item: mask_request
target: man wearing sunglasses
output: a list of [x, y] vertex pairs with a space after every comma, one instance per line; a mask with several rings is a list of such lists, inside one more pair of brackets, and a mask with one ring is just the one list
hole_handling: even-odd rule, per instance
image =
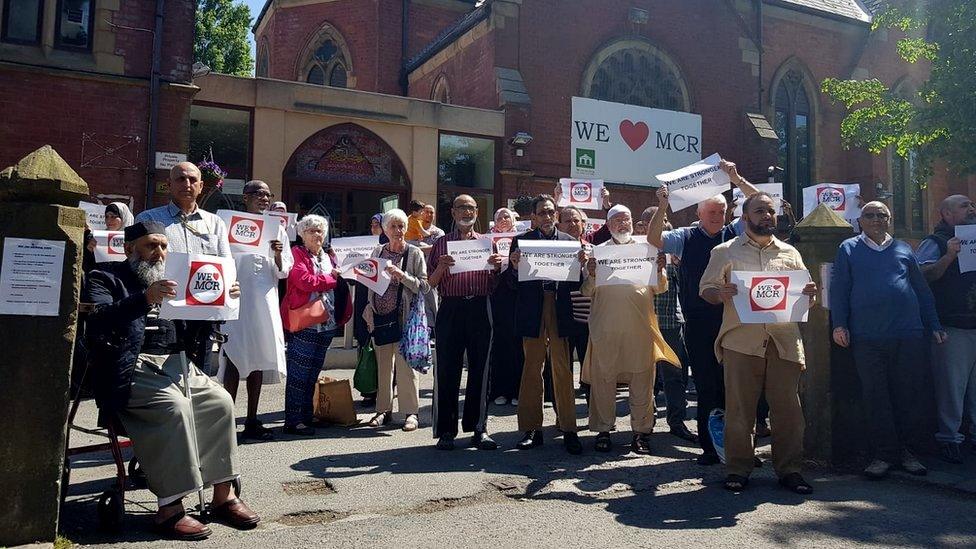
[[[958, 259], [962, 243], [955, 236], [955, 226], [976, 224], [976, 205], [968, 196], [954, 195], [946, 198], [940, 205], [940, 220], [933, 233], [920, 244], [917, 254], [921, 269], [931, 286], [940, 320], [950, 337], [946, 344], [935, 348], [934, 377], [939, 426], [936, 436], [942, 459], [951, 463], [962, 463], [961, 444], [965, 438], [960, 432], [965, 410], [970, 420], [970, 442], [976, 441], [976, 272], [961, 272]], [[976, 443], [970, 448], [976, 454]]]
[[834, 265], [830, 298], [834, 342], [843, 347], [851, 347], [862, 388], [867, 436], [875, 457], [863, 472], [868, 478], [877, 479], [885, 477], [893, 464], [899, 464], [911, 475], [924, 475], [928, 472], [904, 444], [920, 416], [912, 407], [915, 397], [918, 366], [925, 363], [929, 337], [941, 344], [947, 339], [936, 312], [933, 296], [910, 246], [888, 234], [891, 212], [884, 203], [875, 201], [864, 204], [859, 222], [863, 234], [844, 241], [839, 248]]

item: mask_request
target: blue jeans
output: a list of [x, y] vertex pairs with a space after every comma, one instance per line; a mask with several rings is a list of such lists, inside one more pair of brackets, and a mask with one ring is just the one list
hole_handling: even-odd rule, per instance
[[335, 334], [334, 330], [317, 332], [314, 326], [290, 335], [286, 356], [286, 365], [285, 426], [292, 427], [302, 423], [308, 426], [313, 417], [313, 395], [318, 376], [324, 365], [326, 353]]

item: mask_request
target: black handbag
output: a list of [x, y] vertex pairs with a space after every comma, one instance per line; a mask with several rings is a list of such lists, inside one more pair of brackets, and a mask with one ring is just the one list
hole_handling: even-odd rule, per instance
[[[395, 308], [390, 313], [382, 314], [378, 314], [374, 316], [374, 328], [372, 334], [373, 339], [376, 346], [389, 344], [398, 342], [402, 339], [401, 310], [400, 310], [403, 288], [402, 282], [398, 287], [397, 298]], [[401, 261], [401, 270], [404, 270], [408, 253], [409, 253], [409, 246], [404, 250], [404, 255]]]

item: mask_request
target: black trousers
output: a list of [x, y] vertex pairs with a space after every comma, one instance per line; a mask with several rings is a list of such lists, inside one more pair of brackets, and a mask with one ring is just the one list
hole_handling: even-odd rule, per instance
[[686, 417], [687, 405], [687, 398], [686, 394], [687, 386], [683, 371], [684, 366], [688, 361], [682, 328], [662, 329], [662, 334], [666, 342], [676, 354], [682, 365], [682, 369], [663, 363], [658, 363], [657, 368], [658, 377], [665, 395], [667, 408], [666, 415], [667, 425], [672, 426], [683, 423]]
[[492, 331], [490, 308], [486, 297], [462, 298], [442, 297], [435, 324], [437, 362], [434, 371], [433, 420], [433, 437], [438, 438], [445, 436], [456, 436], [458, 432], [459, 393], [465, 352], [467, 355], [468, 372], [461, 426], [464, 432], [485, 431], [487, 419], [487, 399], [489, 366]]
[[724, 382], [724, 372], [715, 355], [714, 344], [720, 330], [722, 319], [720, 314], [686, 318], [685, 331], [685, 343], [698, 395], [697, 414], [698, 433], [700, 445], [706, 454], [716, 452], [708, 428], [708, 418], [711, 411], [716, 408], [724, 408], [725, 397]]
[[515, 333], [515, 291], [501, 283], [491, 298], [492, 328], [493, 326], [490, 365], [490, 382], [489, 398], [493, 400], [499, 397], [509, 399], [518, 398], [524, 359], [523, 355], [522, 338]]

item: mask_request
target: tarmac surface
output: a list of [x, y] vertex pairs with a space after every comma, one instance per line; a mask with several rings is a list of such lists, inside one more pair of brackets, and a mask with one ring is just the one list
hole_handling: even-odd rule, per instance
[[[739, 495], [722, 490], [722, 466], [702, 467], [693, 462], [700, 449], [667, 433], [661, 407], [650, 457], [631, 453], [625, 392], [618, 394], [618, 421], [613, 450], [608, 455], [593, 451], [594, 433], [581, 431], [585, 454], [568, 456], [555, 429], [553, 408], [546, 407], [545, 445], [527, 452], [513, 449], [518, 438], [514, 406], [490, 406], [490, 429], [501, 448], [493, 452], [466, 448], [467, 436], [458, 436], [458, 448], [449, 452], [435, 450], [430, 427], [431, 373], [421, 377], [421, 429], [411, 433], [400, 431], [403, 417], [397, 414], [393, 425], [378, 429], [361, 426], [325, 428], [309, 439], [281, 434], [284, 384], [265, 386], [261, 401], [262, 420], [275, 429], [276, 441], [240, 445], [244, 489], [242, 497], [263, 519], [255, 530], [239, 532], [221, 524], [212, 524], [213, 536], [202, 542], [182, 544], [159, 539], [150, 529], [156, 498], [147, 490], [127, 491], [125, 524], [118, 535], [98, 531], [96, 498], [112, 486], [115, 471], [108, 452], [74, 457], [68, 498], [62, 512], [62, 534], [78, 545], [130, 547], [257, 547], [484, 548], [765, 547], [976, 547], [976, 495], [902, 475], [874, 483], [857, 475], [815, 471], [806, 473], [816, 492], [805, 499], [778, 486], [769, 461], [755, 473], [747, 490]], [[933, 472], [932, 477], [972, 483], [976, 455], [966, 454], [967, 466]], [[94, 426], [95, 405], [85, 402], [75, 423]], [[73, 433], [72, 446], [99, 441], [86, 434]], [[576, 401], [580, 427], [586, 427], [586, 404]], [[351, 378], [352, 370], [328, 370], [330, 377]], [[246, 402], [243, 385], [237, 412], [243, 417]], [[367, 422], [373, 410], [357, 409], [361, 422]], [[769, 460], [769, 438], [758, 452]], [[183, 500], [187, 506], [196, 505], [196, 495]]]

